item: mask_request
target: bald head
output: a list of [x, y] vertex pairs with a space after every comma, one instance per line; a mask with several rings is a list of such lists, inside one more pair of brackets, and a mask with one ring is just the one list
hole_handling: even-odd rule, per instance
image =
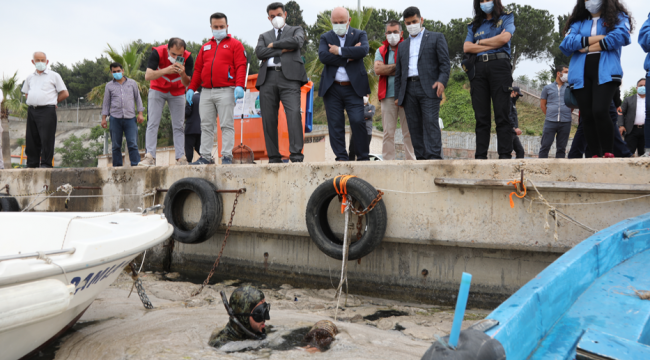
[[40, 59], [47, 59], [47, 57], [45, 53], [40, 51], [37, 51], [33, 53], [33, 59], [36, 60], [37, 58]]
[[332, 10], [331, 16], [331, 20], [332, 24], [346, 24], [349, 22], [350, 18], [349, 13], [347, 9], [343, 7], [337, 7]]

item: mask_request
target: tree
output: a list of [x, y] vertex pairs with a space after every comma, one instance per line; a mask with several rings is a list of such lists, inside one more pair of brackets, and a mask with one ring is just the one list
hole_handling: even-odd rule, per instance
[[[79, 137], [72, 135], [62, 143], [63, 146], [55, 149], [55, 152], [62, 155], [62, 167], [97, 167], [97, 156], [101, 154], [103, 150], [103, 144], [99, 141], [93, 140], [87, 135]], [[87, 142], [87, 147], [84, 146], [84, 142]]]
[[556, 75], [555, 71], [553, 70], [541, 70], [536, 73], [536, 80], [537, 80], [540, 87], [542, 87], [555, 81]]
[[[374, 58], [376, 50], [381, 46], [381, 42], [374, 40], [369, 40], [369, 53], [364, 59], [364, 65], [368, 76], [370, 88], [375, 90], [378, 80], [378, 76], [374, 74]], [[350, 26], [357, 29], [364, 30], [370, 19], [374, 10], [373, 8], [365, 8], [361, 12], [348, 9], [351, 19]], [[310, 35], [319, 33], [322, 34], [333, 29], [329, 12], [321, 12], [315, 25], [311, 28]], [[324, 67], [317, 56], [306, 65], [307, 75], [317, 84]], [[320, 40], [320, 34], [315, 47], [317, 53]]]
[[[2, 81], [0, 83], [0, 91], [2, 91], [2, 100], [0, 103], [0, 120], [3, 130], [2, 135], [2, 147], [3, 161], [7, 166], [11, 166], [10, 136], [8, 119], [11, 100], [10, 95], [14, 90], [18, 83], [17, 70], [11, 77], [3, 75]], [[15, 104], [11, 105], [15, 107]]]
[[526, 75], [520, 75], [515, 81], [520, 84], [527, 85], [530, 83], [530, 80], [528, 76]]
[[511, 43], [512, 72], [514, 72], [517, 66], [522, 60], [529, 59], [534, 59], [540, 61], [550, 56], [548, 49], [552, 42], [552, 37], [554, 25], [554, 17], [546, 10], [535, 9], [528, 5], [521, 6], [515, 3], [506, 5], [505, 9], [514, 13], [516, 31], [512, 38]]
[[76, 103], [80, 97], [83, 97], [95, 87], [104, 84], [112, 78], [106, 70], [110, 62], [103, 56], [92, 61], [85, 59], [72, 65], [72, 70], [63, 64], [59, 63], [52, 65], [52, 70], [60, 74], [70, 94], [68, 100], [72, 103]]
[[557, 17], [558, 23], [558, 31], [552, 33], [552, 41], [549, 47], [548, 51], [553, 61], [550, 65], [552, 71], [555, 72], [557, 67], [560, 65], [569, 65], [571, 57], [563, 54], [559, 47], [564, 37], [562, 32], [565, 25], [569, 18], [570, 14], [562, 15]]
[[[381, 9], [375, 9], [372, 14], [364, 30], [366, 30], [369, 41], [374, 41], [383, 42], [385, 39], [385, 32], [386, 24], [391, 20], [398, 20], [398, 22], [402, 15], [393, 10]], [[404, 31], [406, 30], [404, 25], [401, 26]]]
[[463, 19], [457, 18], [459, 19], [452, 19], [441, 31], [445, 37], [447, 42], [450, 59], [453, 65], [460, 66], [464, 52], [463, 49], [468, 30], [468, 26], [472, 19], [470, 18]]

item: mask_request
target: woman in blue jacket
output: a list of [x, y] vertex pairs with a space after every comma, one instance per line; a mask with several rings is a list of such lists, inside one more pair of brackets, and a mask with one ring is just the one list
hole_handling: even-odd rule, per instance
[[620, 60], [622, 47], [631, 44], [632, 21], [626, 8], [619, 0], [578, 0], [564, 29], [565, 37], [560, 46], [561, 51], [567, 56], [572, 56], [569, 68], [568, 80], [580, 108], [586, 141], [594, 157], [613, 158], [613, 146], [614, 134], [608, 109], [614, 95], [621, 82], [623, 74]]
[[[645, 60], [644, 67], [647, 73], [646, 76], [646, 84], [650, 84], [650, 77], [648, 72], [650, 72], [650, 13], [648, 18], [643, 25], [639, 33], [639, 37], [638, 41], [644, 51], [644, 52], [648, 53]], [[650, 97], [646, 95], [646, 106], [645, 135], [645, 139], [646, 143], [645, 146], [646, 150], [650, 148]], [[650, 152], [646, 151], [647, 155]]]

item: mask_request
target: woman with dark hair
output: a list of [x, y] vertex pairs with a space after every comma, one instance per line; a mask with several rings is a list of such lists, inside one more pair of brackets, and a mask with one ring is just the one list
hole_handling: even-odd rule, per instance
[[513, 146], [512, 129], [509, 122], [510, 104], [510, 96], [512, 89], [512, 80], [510, 57], [511, 53], [510, 41], [515, 31], [514, 16], [511, 12], [505, 12], [500, 0], [474, 0], [474, 19], [468, 26], [468, 32], [464, 46], [464, 53], [469, 54], [476, 54], [476, 62], [474, 66], [474, 76], [468, 71], [470, 78], [472, 103], [476, 120], [476, 159], [487, 159], [490, 138], [491, 118], [491, 107], [493, 104], [496, 127], [499, 159], [512, 159]]
[[614, 131], [608, 109], [614, 95], [621, 83], [623, 72], [620, 60], [622, 47], [631, 44], [632, 21], [629, 13], [619, 0], [578, 0], [564, 29], [565, 37], [560, 46], [561, 51], [567, 56], [572, 56], [569, 68], [568, 81], [578, 103], [582, 118], [583, 127], [588, 146], [594, 157], [613, 158]]

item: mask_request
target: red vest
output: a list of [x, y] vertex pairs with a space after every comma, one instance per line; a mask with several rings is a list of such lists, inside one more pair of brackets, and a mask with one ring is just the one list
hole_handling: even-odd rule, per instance
[[[388, 83], [388, 76], [380, 75], [378, 85], [378, 99], [379, 101], [383, 100], [386, 96]], [[388, 59], [387, 55], [389, 51], [389, 44], [387, 40], [384, 40], [381, 47], [378, 50], [382, 57], [384, 64], [388, 64]], [[394, 54], [394, 61], [396, 64], [397, 58], [397, 49], [395, 49]], [[398, 44], [402, 42], [403, 37]]]
[[[150, 87], [151, 89], [165, 93], [170, 93], [174, 96], [183, 95], [185, 92], [185, 87], [182, 83], [180, 74], [167, 74], [155, 80], [150, 81]], [[152, 48], [157, 51], [159, 56], [159, 60], [158, 69], [163, 69], [172, 65], [168, 58], [169, 56], [167, 44]], [[183, 56], [187, 60], [191, 54], [189, 51], [185, 50]]]

